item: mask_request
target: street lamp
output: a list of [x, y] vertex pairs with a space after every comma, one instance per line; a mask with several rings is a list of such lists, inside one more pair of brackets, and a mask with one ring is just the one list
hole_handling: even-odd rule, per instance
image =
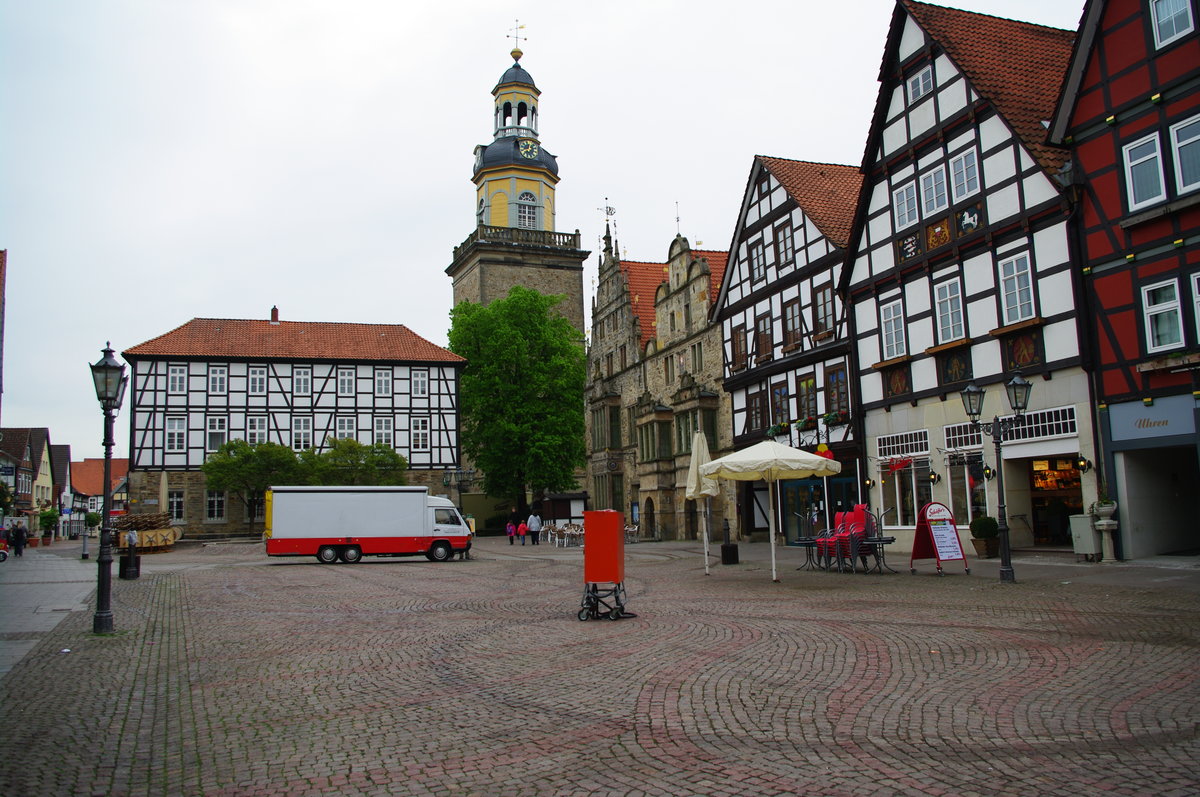
[[112, 554], [110, 521], [111, 503], [111, 466], [114, 418], [122, 403], [127, 383], [124, 365], [116, 361], [110, 342], [103, 350], [103, 357], [91, 367], [97, 398], [101, 405], [105, 420], [103, 445], [104, 449], [103, 496], [100, 547], [97, 563], [98, 567], [97, 607], [93, 620], [93, 633], [111, 633], [113, 629], [113, 618], [111, 608], [111, 572]]
[[1011, 583], [1016, 581], [1011, 562], [1011, 550], [1006, 511], [1002, 449], [1002, 436], [1013, 428], [1024, 423], [1024, 414], [1027, 409], [1032, 386], [1017, 370], [1014, 376], [1005, 386], [1010, 406], [1014, 414], [1010, 419], [994, 416], [993, 421], [981, 423], [979, 419], [983, 412], [984, 390], [971, 383], [960, 393], [964, 408], [971, 421], [972, 428], [992, 436], [996, 454], [998, 483], [998, 523], [1001, 563], [999, 573], [1001, 582]]

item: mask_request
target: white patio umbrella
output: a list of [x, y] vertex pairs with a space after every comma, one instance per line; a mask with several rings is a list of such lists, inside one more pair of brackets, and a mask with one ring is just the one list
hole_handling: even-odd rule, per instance
[[711, 535], [711, 518], [710, 497], [718, 494], [720, 488], [716, 479], [702, 476], [699, 468], [708, 463], [710, 459], [706, 437], [702, 431], [698, 430], [693, 435], [691, 455], [685, 495], [687, 500], [698, 500], [702, 495], [705, 500], [704, 559], [705, 574], [709, 576], [709, 539]]
[[775, 483], [782, 479], [801, 479], [816, 476], [821, 477], [838, 474], [842, 468], [840, 462], [767, 440], [750, 447], [710, 462], [700, 467], [700, 475], [742, 481], [767, 481], [769, 494], [768, 521], [771, 548], [772, 580], [778, 583], [775, 550]]

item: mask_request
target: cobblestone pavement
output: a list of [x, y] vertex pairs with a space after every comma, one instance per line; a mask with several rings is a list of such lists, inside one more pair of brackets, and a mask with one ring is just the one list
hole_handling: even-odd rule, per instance
[[993, 566], [973, 566], [973, 575], [855, 575], [797, 571], [795, 550], [780, 555], [781, 584], [771, 583], [766, 545], [741, 545], [742, 564], [704, 571], [694, 543], [641, 544], [627, 547], [628, 608], [636, 618], [578, 622], [582, 553], [577, 549], [511, 548], [501, 540], [482, 539], [472, 561], [368, 560], [356, 565], [319, 565], [313, 560], [268, 560], [258, 545], [203, 546], [144, 558], [140, 581], [114, 581], [114, 635], [91, 635], [91, 609], [72, 611], [0, 680], [0, 722], [7, 752], [0, 760], [0, 795], [574, 795], [1197, 794], [1200, 714], [1200, 573], [1136, 577], [1133, 569], [1018, 567], [1018, 584], [1000, 585]]

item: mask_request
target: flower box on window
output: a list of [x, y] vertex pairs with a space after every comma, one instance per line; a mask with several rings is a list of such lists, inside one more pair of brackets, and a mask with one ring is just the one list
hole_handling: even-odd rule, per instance
[[850, 421], [850, 414], [848, 410], [840, 410], [827, 413], [821, 417], [826, 426], [835, 426], [848, 424]]
[[809, 416], [798, 422], [800, 431], [809, 431], [817, 429], [818, 422], [817, 418], [813, 416]]
[[786, 421], [771, 425], [766, 431], [767, 437], [774, 437], [786, 434], [790, 431], [791, 424]]

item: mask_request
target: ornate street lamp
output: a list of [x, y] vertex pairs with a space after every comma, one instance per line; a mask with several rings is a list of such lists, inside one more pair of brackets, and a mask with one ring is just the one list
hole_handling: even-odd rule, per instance
[[992, 436], [996, 454], [998, 483], [998, 522], [1001, 563], [999, 572], [1001, 583], [1015, 583], [1015, 575], [1012, 567], [1009, 528], [1007, 523], [1002, 450], [1002, 437], [1012, 429], [1024, 423], [1024, 414], [1027, 409], [1032, 386], [1018, 371], [1005, 387], [1013, 417], [1001, 419], [997, 414], [991, 422], [980, 422], [986, 392], [972, 383], [961, 391], [963, 405], [974, 429]]
[[111, 633], [113, 629], [113, 618], [111, 608], [111, 571], [112, 555], [110, 518], [111, 508], [111, 466], [114, 418], [122, 403], [127, 383], [124, 366], [115, 359], [111, 344], [106, 344], [101, 360], [91, 366], [97, 398], [101, 405], [105, 420], [103, 445], [105, 453], [103, 475], [103, 498], [99, 556], [97, 561], [98, 569], [97, 606], [93, 621], [93, 633]]

